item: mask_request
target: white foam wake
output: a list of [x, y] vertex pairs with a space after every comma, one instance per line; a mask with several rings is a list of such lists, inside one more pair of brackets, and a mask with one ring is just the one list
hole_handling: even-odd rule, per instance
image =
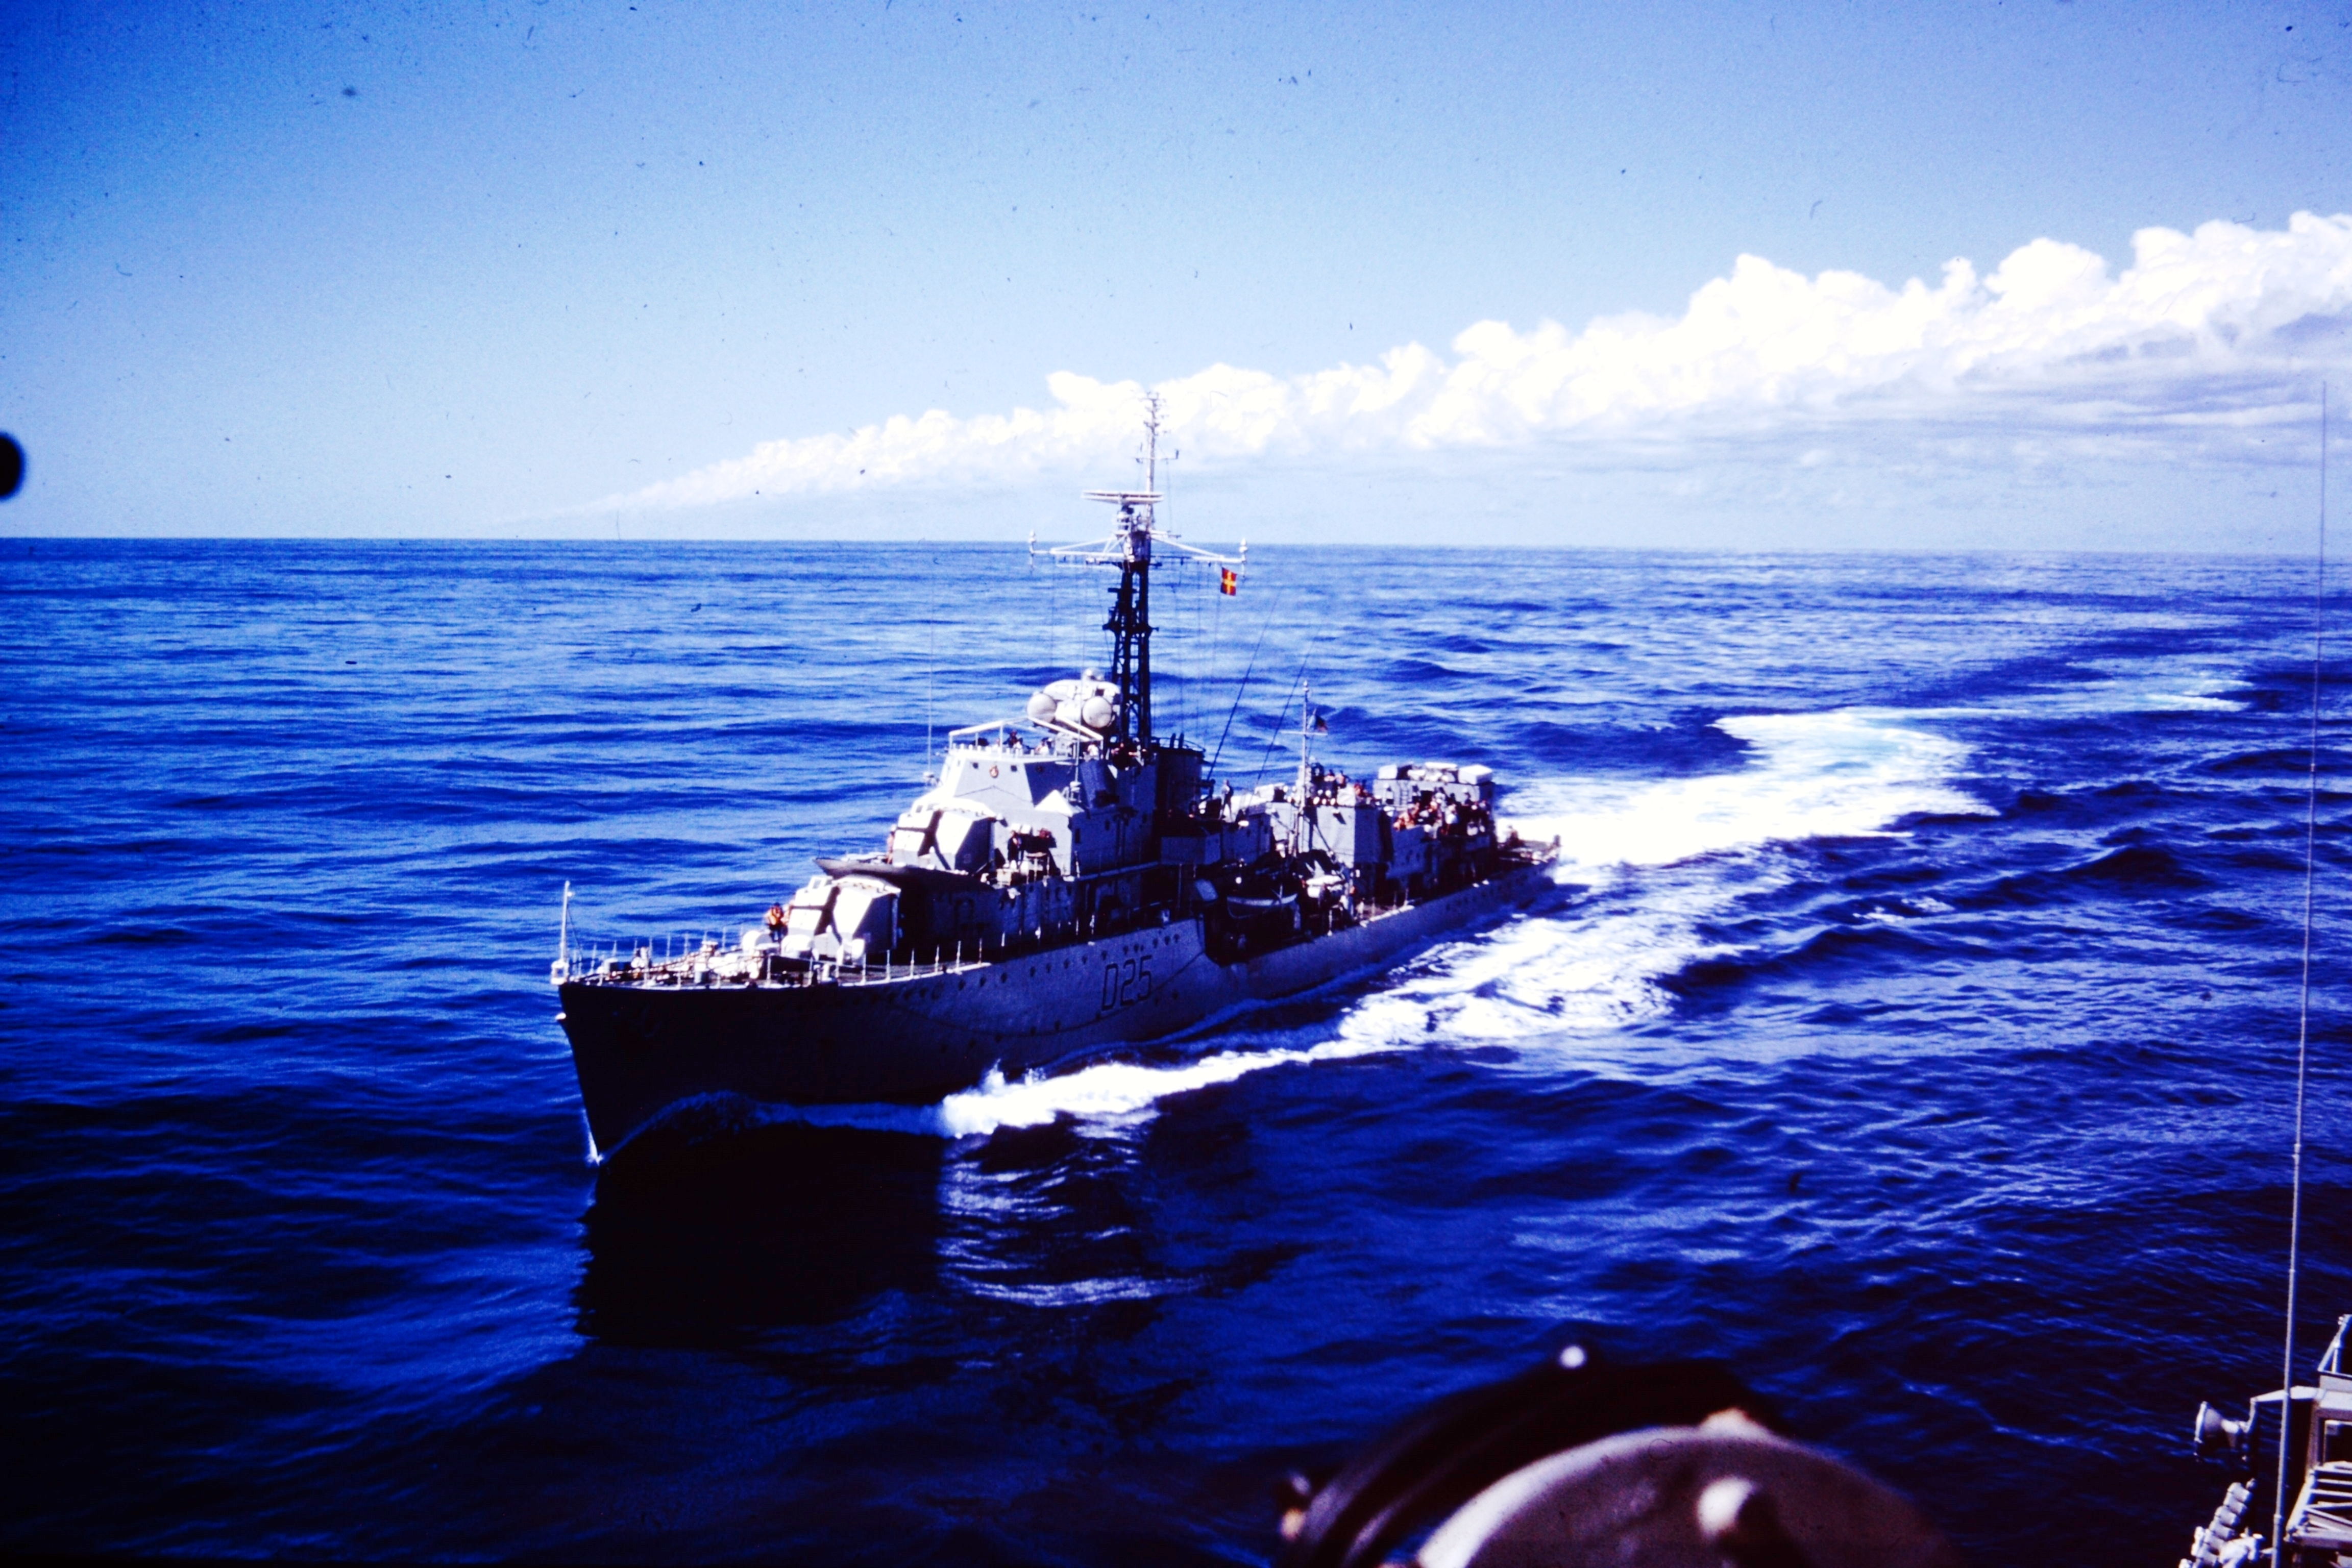
[[1441, 1036], [1452, 1041], [1507, 1041], [1538, 1034], [1609, 1031], [1665, 1015], [1672, 1001], [1663, 983], [1693, 963], [1729, 951], [1703, 932], [1743, 899], [1783, 885], [1793, 872], [1780, 849], [1811, 839], [1882, 834], [1901, 818], [1920, 814], [1981, 814], [1990, 809], [1954, 784], [1969, 748], [1889, 710], [1845, 710], [1820, 713], [1736, 716], [1718, 724], [1750, 748], [1744, 766], [1729, 772], [1645, 783], [1559, 779], [1529, 791], [1522, 832], [1561, 839], [1561, 879], [1589, 885], [1591, 894], [1562, 913], [1519, 921], [1491, 935], [1442, 946], [1398, 984], [1362, 1002], [1342, 1025], [1343, 1037], [1375, 1042]]
[[978, 1088], [948, 1098], [937, 1108], [942, 1131], [952, 1136], [982, 1134], [1001, 1127], [1040, 1125], [1066, 1114], [1107, 1129], [1133, 1122], [1165, 1096], [1224, 1083], [1265, 1068], [1361, 1056], [1384, 1046], [1339, 1038], [1305, 1047], [1241, 1046], [1179, 1063], [1158, 1065], [1116, 1060], [1102, 1061], [1058, 1077], [1035, 1076], [1010, 1084], [994, 1073]]
[[1989, 809], [1953, 783], [1968, 755], [1966, 745], [1917, 727], [1914, 716], [1890, 710], [1846, 710], [1821, 713], [1738, 716], [1718, 724], [1750, 748], [1743, 766], [1723, 773], [1658, 781], [1556, 778], [1519, 794], [1515, 819], [1528, 837], [1561, 839], [1561, 880], [1591, 889], [1565, 911], [1528, 917], [1427, 952], [1339, 1018], [1334, 1037], [1306, 1045], [1231, 1036], [1228, 1047], [1175, 1063], [1108, 1059], [1063, 1074], [1007, 1082], [1000, 1074], [930, 1107], [776, 1108], [777, 1117], [960, 1138], [1074, 1117], [1083, 1129], [1112, 1134], [1149, 1118], [1160, 1100], [1271, 1068], [1409, 1049], [1433, 1040], [1504, 1042], [1540, 1033], [1603, 1033], [1664, 1014], [1671, 1003], [1662, 983], [1693, 963], [1726, 951], [1703, 934], [1706, 924], [1750, 895], [1781, 885], [1792, 873], [1780, 847], [1811, 839], [1882, 834], [1908, 815], [1986, 813]]
[[1055, 1077], [1039, 1074], [1011, 1081], [992, 1068], [980, 1085], [927, 1107], [877, 1105], [761, 1107], [761, 1120], [959, 1138], [1049, 1123], [1065, 1115], [1076, 1118], [1087, 1130], [1110, 1133], [1140, 1121], [1164, 1097], [1223, 1083], [1268, 1067], [1336, 1059], [1394, 1047], [1377, 1042], [1337, 1038], [1304, 1047], [1247, 1044], [1166, 1065], [1109, 1058]]
[[1560, 837], [1565, 875], [1624, 867], [1666, 866], [1707, 855], [1815, 838], [1877, 834], [1903, 816], [1924, 813], [1972, 813], [1988, 809], [1950, 783], [1969, 753], [1964, 744], [1915, 726], [1909, 715], [1890, 710], [1846, 710], [1818, 713], [1748, 715], [1718, 720], [1717, 727], [1748, 744], [1746, 765], [1731, 772], [1637, 784], [1567, 779], [1549, 781], [1525, 793], [1521, 826], [1533, 837]]
[[2085, 714], [2242, 710], [2244, 702], [2220, 694], [2243, 686], [2244, 674], [2233, 661], [2212, 658], [2153, 657], [2092, 661], [2090, 668], [2098, 670], [2104, 679], [2084, 686], [2054, 689], [2039, 693], [2027, 703], [2031, 710]]

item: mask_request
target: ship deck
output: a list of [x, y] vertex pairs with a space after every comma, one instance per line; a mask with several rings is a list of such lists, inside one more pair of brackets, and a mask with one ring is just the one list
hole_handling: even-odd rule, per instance
[[[888, 985], [982, 970], [1191, 919], [1196, 910], [1169, 910], [1157, 921], [1147, 919], [1106, 930], [1074, 929], [1012, 936], [1001, 942], [887, 952], [879, 959], [782, 961], [772, 946], [724, 945], [709, 939], [684, 953], [654, 958], [647, 943], [625, 958], [612, 943], [606, 956], [563, 976], [577, 984], [644, 991], [717, 988], [791, 989], [824, 985], [858, 986]], [[1360, 908], [1347, 929], [1372, 928], [1479, 882], [1428, 899]], [[1486, 882], [1555, 858], [1556, 850], [1533, 850], [1506, 861]], [[1332, 932], [1304, 933], [1285, 947], [1308, 944]], [[1257, 956], [1282, 949], [1260, 949]]]

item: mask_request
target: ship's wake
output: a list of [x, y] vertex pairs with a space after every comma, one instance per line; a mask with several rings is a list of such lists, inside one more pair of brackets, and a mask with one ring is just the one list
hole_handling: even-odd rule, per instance
[[1212, 1048], [1186, 1053], [1163, 1048], [1012, 1082], [999, 1075], [929, 1107], [771, 1108], [776, 1118], [963, 1137], [1069, 1119], [1108, 1133], [1148, 1119], [1163, 1099], [1271, 1068], [1426, 1047], [1602, 1035], [1665, 1016], [1673, 1005], [1664, 983], [1692, 963], [1735, 951], [1711, 931], [1745, 901], [1785, 885], [1797, 871], [1790, 849], [1809, 840], [1885, 834], [1910, 816], [1989, 813], [1956, 783], [1969, 754], [1965, 744], [1920, 727], [1916, 716], [1885, 709], [1734, 717], [1718, 724], [1749, 748], [1739, 769], [1660, 781], [1557, 777], [1517, 792], [1506, 815], [1529, 838], [1560, 838], [1558, 904], [1432, 949], [1391, 973], [1379, 989], [1313, 1024], [1271, 1030], [1235, 1026], [1211, 1034]]
[[1915, 816], [1985, 814], [1990, 809], [1954, 784], [1969, 755], [1966, 745], [1920, 727], [1913, 716], [1890, 710], [1846, 710], [1821, 713], [1738, 716], [1718, 724], [1750, 748], [1746, 765], [1735, 771], [1650, 782], [1548, 780], [1526, 791], [1517, 820], [1528, 837], [1560, 838], [1560, 881], [1583, 890], [1564, 906], [1437, 949], [1349, 1014], [1341, 1037], [1357, 1040], [1488, 1042], [1612, 1031], [1665, 1016], [1673, 1005], [1664, 983], [1693, 963], [1736, 951], [1709, 931], [1748, 901], [1785, 886], [1799, 871], [1790, 849], [1811, 840], [1880, 835]]

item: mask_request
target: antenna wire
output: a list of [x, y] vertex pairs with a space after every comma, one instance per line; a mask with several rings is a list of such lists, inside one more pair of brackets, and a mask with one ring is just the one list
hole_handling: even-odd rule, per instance
[[2315, 882], [2315, 833], [2326, 581], [2327, 388], [2322, 383], [2320, 404], [2318, 558], [2315, 582], [2313, 667], [2306, 811], [2305, 899], [2292, 1167], [2289, 1248], [2283, 1355], [2281, 1422], [2272, 1553], [2273, 1563], [2283, 1563], [2289, 1456], [2286, 1451], [2294, 1398], [2294, 1348], [2298, 1290]]

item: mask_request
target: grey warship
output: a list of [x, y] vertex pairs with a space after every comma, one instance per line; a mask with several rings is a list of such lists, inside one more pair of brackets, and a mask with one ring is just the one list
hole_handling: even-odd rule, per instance
[[1150, 592], [1154, 567], [1213, 567], [1232, 593], [1246, 559], [1190, 547], [1156, 522], [1157, 408], [1147, 422], [1144, 489], [1086, 493], [1118, 510], [1108, 539], [1032, 553], [1118, 572], [1108, 621], [1109, 667], [1052, 682], [1029, 699], [1020, 717], [954, 730], [927, 790], [898, 817], [879, 851], [818, 858], [819, 873], [730, 946], [710, 940], [683, 955], [656, 957], [649, 945], [600, 958], [573, 951], [567, 920], [551, 973], [593, 1139], [608, 1151], [678, 1103], [718, 1094], [795, 1105], [934, 1101], [999, 1071], [1013, 1079], [1121, 1046], [1176, 1037], [1246, 1008], [1375, 971], [1437, 938], [1532, 902], [1559, 852], [1496, 825], [1492, 770], [1452, 762], [1391, 764], [1360, 781], [1317, 760], [1311, 688], [1301, 713], [1297, 770], [1288, 781], [1240, 791], [1210, 779], [1202, 748], [1153, 726]]

